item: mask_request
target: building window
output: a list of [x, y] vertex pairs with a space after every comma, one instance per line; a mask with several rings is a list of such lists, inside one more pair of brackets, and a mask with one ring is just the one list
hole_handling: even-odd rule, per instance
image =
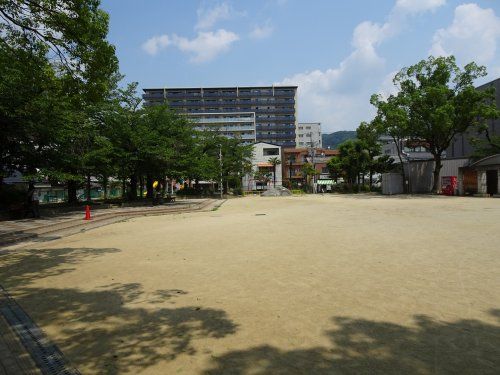
[[263, 155], [266, 156], [272, 156], [279, 155], [279, 149], [277, 148], [264, 148], [263, 151]]

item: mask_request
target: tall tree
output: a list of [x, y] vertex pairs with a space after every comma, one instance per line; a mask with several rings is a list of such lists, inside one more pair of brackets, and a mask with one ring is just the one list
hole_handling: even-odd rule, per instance
[[109, 78], [118, 68], [118, 62], [115, 56], [115, 49], [106, 39], [108, 29], [109, 17], [107, 13], [99, 8], [101, 0], [77, 0], [65, 1], [43, 0], [0, 0], [0, 32], [1, 38], [10, 42], [11, 47], [22, 45], [26, 45], [25, 41], [29, 40], [31, 44], [41, 44], [45, 46], [50, 60], [58, 62], [58, 67], [72, 81], [71, 85], [73, 89], [86, 94], [87, 99], [97, 100], [108, 92]]
[[375, 118], [372, 122], [373, 125], [381, 135], [386, 135], [390, 136], [396, 148], [399, 161], [400, 169], [402, 176], [403, 192], [406, 188], [405, 180], [406, 181], [405, 171], [403, 167], [403, 152], [404, 146], [411, 133], [407, 106], [402, 95], [391, 95], [385, 100], [379, 95], [372, 95], [370, 102], [377, 108], [377, 114]]
[[354, 140], [349, 140], [342, 143], [339, 147], [339, 155], [331, 158], [327, 164], [330, 174], [335, 178], [341, 175], [351, 187], [355, 182], [359, 187], [360, 176], [365, 174], [368, 170], [370, 159], [368, 151], [365, 147], [363, 141], [358, 139]]
[[376, 126], [375, 122], [372, 121], [371, 123], [363, 122], [359, 125], [356, 131], [357, 137], [363, 144], [363, 148], [368, 153], [366, 162], [369, 174], [369, 187], [371, 188], [373, 184], [373, 174], [378, 172], [382, 162], [378, 161], [381, 154], [381, 146], [379, 140], [380, 134], [379, 130]]
[[281, 160], [277, 157], [273, 157], [269, 159], [269, 163], [272, 164], [273, 170], [273, 187], [277, 186], [276, 185], [276, 167], [281, 164]]
[[461, 70], [457, 65], [453, 56], [433, 58], [432, 56], [408, 68], [402, 69], [393, 80], [399, 89], [400, 102], [406, 111], [408, 122], [411, 126], [411, 134], [416, 140], [425, 141], [434, 159], [433, 185], [432, 192], [437, 193], [439, 186], [439, 174], [442, 167], [442, 155], [456, 134], [464, 132], [471, 127], [478, 127], [490, 118], [498, 116], [493, 100], [493, 92], [489, 90], [476, 90], [473, 85], [475, 80], [486, 75], [486, 68], [478, 65], [473, 62], [466, 65]]

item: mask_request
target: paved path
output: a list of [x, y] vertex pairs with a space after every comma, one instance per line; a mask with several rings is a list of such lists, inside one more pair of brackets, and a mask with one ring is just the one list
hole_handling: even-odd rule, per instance
[[218, 204], [222, 204], [223, 201], [211, 199], [189, 199], [159, 206], [146, 206], [119, 208], [101, 209], [92, 212], [92, 220], [88, 221], [83, 220], [85, 211], [67, 213], [51, 217], [46, 217], [39, 219], [28, 219], [9, 221], [0, 221], [0, 247], [27, 240], [45, 241], [60, 237], [59, 234], [67, 235], [124, 220], [131, 217], [137, 216], [158, 215], [181, 212], [187, 212], [211, 209]]

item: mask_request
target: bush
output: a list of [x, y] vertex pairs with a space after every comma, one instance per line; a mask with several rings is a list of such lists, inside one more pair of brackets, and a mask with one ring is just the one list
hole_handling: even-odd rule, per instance
[[371, 190], [369, 185], [360, 185], [359, 188], [359, 192], [370, 192]]
[[27, 201], [27, 194], [23, 186], [22, 188], [17, 186], [11, 185], [2, 185], [0, 188], [0, 209], [7, 209], [14, 206], [20, 206], [24, 205]]
[[242, 188], [234, 188], [232, 191], [233, 195], [241, 196], [243, 195], [243, 191]]

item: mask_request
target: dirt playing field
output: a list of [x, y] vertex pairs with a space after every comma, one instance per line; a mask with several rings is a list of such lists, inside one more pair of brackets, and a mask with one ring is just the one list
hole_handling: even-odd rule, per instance
[[65, 238], [0, 252], [0, 281], [83, 374], [376, 374], [434, 374], [438, 373], [495, 374], [500, 373], [500, 199], [427, 197], [333, 196], [329, 195], [277, 198], [245, 198], [228, 200], [218, 211], [138, 218]]

